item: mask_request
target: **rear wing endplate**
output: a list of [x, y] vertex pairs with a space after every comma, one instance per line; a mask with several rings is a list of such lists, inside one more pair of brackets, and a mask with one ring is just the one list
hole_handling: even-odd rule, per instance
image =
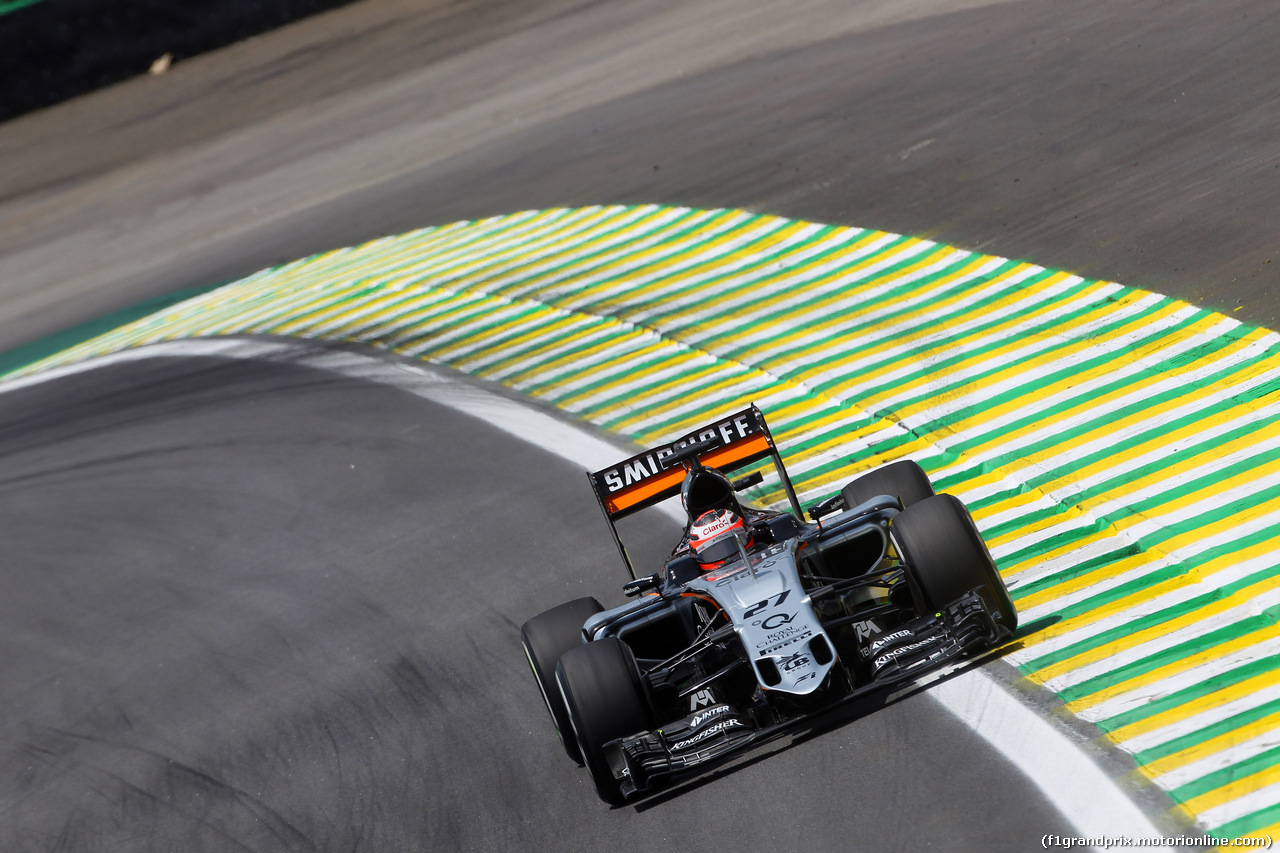
[[677, 461], [666, 467], [667, 461], [683, 448], [693, 444], [705, 444], [707, 449], [697, 453], [700, 464], [729, 474], [767, 458], [771, 459], [797, 519], [803, 519], [803, 512], [761, 410], [754, 405], [717, 420], [671, 442], [653, 447], [602, 470], [587, 474], [623, 560], [634, 580], [635, 569], [617, 531], [615, 521], [679, 494], [687, 467]]

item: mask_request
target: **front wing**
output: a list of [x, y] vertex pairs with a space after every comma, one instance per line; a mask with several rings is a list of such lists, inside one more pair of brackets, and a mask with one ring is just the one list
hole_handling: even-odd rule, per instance
[[638, 733], [612, 741], [603, 746], [613, 777], [619, 781], [622, 794], [627, 798], [648, 791], [655, 781], [706, 768], [752, 746], [777, 737], [813, 718], [816, 714], [885, 688], [900, 686], [969, 652], [989, 649], [1001, 639], [1002, 630], [977, 590], [965, 594], [936, 614], [919, 618], [890, 632], [867, 639], [859, 649], [863, 665], [857, 669], [870, 672], [870, 678], [848, 690], [834, 701], [805, 713], [762, 727], [755, 725], [749, 716], [729, 704], [712, 705], [655, 731]]

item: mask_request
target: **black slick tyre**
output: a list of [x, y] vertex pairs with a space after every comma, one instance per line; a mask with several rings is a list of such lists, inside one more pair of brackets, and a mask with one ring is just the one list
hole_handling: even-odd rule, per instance
[[922, 499], [897, 515], [892, 524], [892, 533], [901, 557], [910, 569], [928, 609], [935, 611], [977, 587], [983, 587], [982, 594], [989, 608], [999, 615], [1001, 625], [1013, 633], [1017, 627], [1017, 613], [1006, 587], [968, 510], [958, 498], [945, 494]]
[[891, 495], [899, 498], [905, 508], [935, 495], [932, 484], [924, 470], [913, 460], [901, 460], [875, 469], [846, 484], [841, 492], [846, 508], [852, 508], [879, 495]]
[[530, 619], [522, 627], [521, 640], [525, 653], [566, 754], [575, 762], [581, 764], [582, 759], [556, 679], [556, 666], [561, 656], [571, 649], [583, 644], [582, 627], [589, 617], [604, 610], [595, 597], [586, 597], [562, 604]]
[[651, 729], [651, 717], [639, 680], [634, 659], [629, 648], [617, 638], [609, 637], [572, 649], [561, 657], [557, 670], [557, 677], [584, 762], [590, 773], [600, 798], [611, 805], [622, 805], [625, 801], [618, 780], [614, 779], [604, 752], [604, 745], [615, 739]]

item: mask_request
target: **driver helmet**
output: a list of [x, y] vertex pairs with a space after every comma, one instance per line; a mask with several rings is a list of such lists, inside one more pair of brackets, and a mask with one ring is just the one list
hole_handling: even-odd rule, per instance
[[[701, 513], [690, 527], [688, 538], [690, 549], [704, 571], [717, 568], [739, 552], [735, 539], [741, 533], [745, 540], [748, 534], [742, 517], [728, 509], [715, 509]], [[752, 543], [748, 538], [744, 545], [748, 546]]]

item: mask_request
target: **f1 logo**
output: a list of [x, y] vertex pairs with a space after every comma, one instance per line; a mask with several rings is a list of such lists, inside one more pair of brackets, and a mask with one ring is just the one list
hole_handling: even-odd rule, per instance
[[692, 712], [697, 710], [698, 708], [714, 704], [715, 700], [713, 693], [710, 689], [704, 689], [692, 695], [690, 710]]

